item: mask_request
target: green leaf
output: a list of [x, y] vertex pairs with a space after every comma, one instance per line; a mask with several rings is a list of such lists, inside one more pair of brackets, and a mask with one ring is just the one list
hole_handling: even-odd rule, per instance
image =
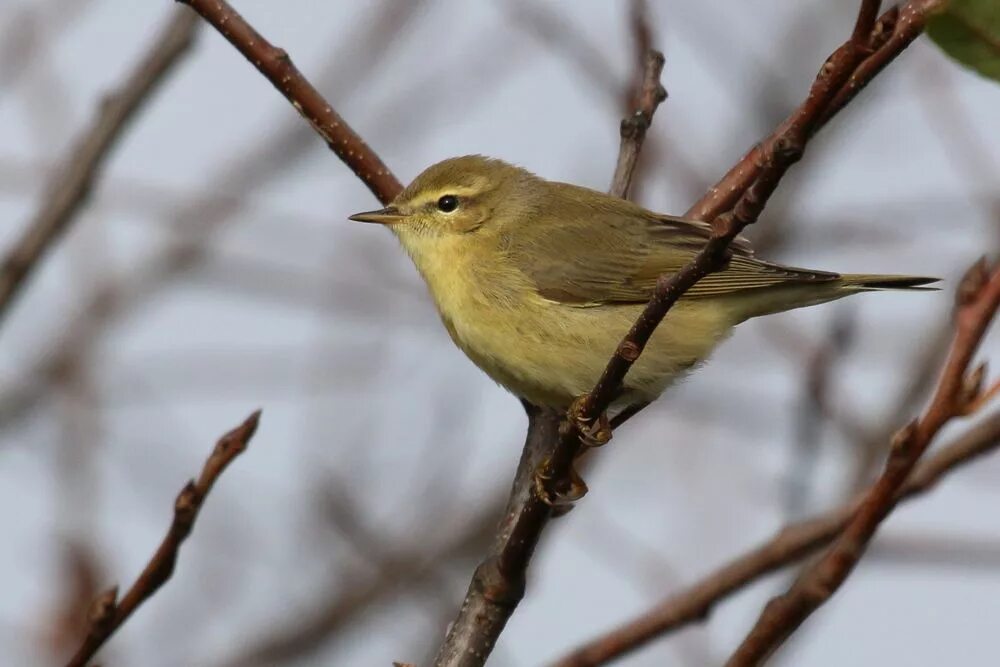
[[1000, 0], [950, 0], [945, 11], [932, 17], [927, 25], [927, 33], [935, 43], [951, 57], [987, 77], [1000, 81]]

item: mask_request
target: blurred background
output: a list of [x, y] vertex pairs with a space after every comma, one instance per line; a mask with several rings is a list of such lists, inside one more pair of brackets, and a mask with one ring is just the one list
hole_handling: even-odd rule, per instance
[[[519, 456], [526, 421], [520, 404], [481, 373], [451, 344], [409, 259], [386, 231], [345, 221], [376, 201], [261, 76], [212, 30], [200, 25], [196, 45], [127, 131], [86, 206], [5, 317], [0, 335], [0, 651], [4, 665], [60, 665], [75, 648], [89, 600], [112, 583], [130, 585], [164, 534], [176, 492], [197, 472], [217, 437], [261, 406], [262, 428], [212, 493], [172, 580], [108, 643], [101, 664], [157, 666], [428, 664], [488, 543]], [[870, 295], [748, 323], [698, 372], [622, 429], [589, 470], [590, 496], [548, 530], [530, 573], [529, 592], [501, 639], [491, 665], [543, 665], [768, 537], [783, 524], [841, 503], [880, 466], [888, 435], [920, 409], [940, 363], [955, 282], [973, 260], [1000, 247], [1000, 87], [958, 67], [922, 37], [816, 140], [750, 233], [766, 259], [836, 271], [935, 274], [946, 279], [940, 293]], [[606, 190], [615, 165], [619, 124], [637, 74], [636, 3], [424, 0], [341, 3], [241, 0], [236, 9], [292, 58], [404, 182], [438, 159], [473, 152], [499, 157], [553, 178]], [[680, 214], [804, 96], [821, 62], [851, 31], [857, 2], [649, 1], [651, 41], [667, 55], [663, 81], [669, 92], [649, 134], [634, 195], [647, 207]], [[1000, 461], [988, 457], [894, 514], [856, 574], [774, 661], [781, 665], [994, 665], [996, 619], [1000, 617]], [[2, 0], [0, 12], [0, 247], [8, 248], [40, 205], [46, 181], [96, 111], [102, 95], [120, 83], [176, 9], [168, 0]], [[724, 660], [789, 573], [766, 578], [715, 609], [710, 618], [626, 658], [621, 665], [712, 665]], [[1000, 353], [995, 334], [979, 356]]]

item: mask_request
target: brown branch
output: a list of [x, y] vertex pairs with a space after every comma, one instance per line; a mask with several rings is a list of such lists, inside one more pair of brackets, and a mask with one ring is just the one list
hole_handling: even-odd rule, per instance
[[271, 44], [251, 26], [224, 0], [176, 0], [195, 10], [224, 37], [271, 82], [324, 140], [332, 151], [356, 174], [383, 204], [388, 204], [402, 189], [402, 185], [378, 156], [343, 119], [294, 65], [287, 52]]
[[268, 622], [268, 632], [252, 632], [256, 639], [239, 648], [235, 656], [219, 664], [228, 667], [250, 667], [283, 664], [303, 659], [321, 650], [328, 650], [338, 637], [346, 636], [367, 611], [389, 599], [397, 599], [416, 589], [445, 590], [447, 583], [446, 568], [457, 561], [474, 557], [488, 543], [494, 532], [498, 507], [492, 502], [465, 523], [461, 529], [435, 543], [424, 543], [395, 554], [388, 549], [364, 552], [372, 558], [380, 571], [374, 576], [352, 575], [346, 578], [340, 573], [330, 584], [330, 591], [314, 609], [291, 613], [287, 624]]
[[[821, 128], [862, 90], [870, 81], [922, 33], [928, 18], [942, 7], [944, 0], [910, 0], [901, 6], [889, 8], [876, 22], [869, 45], [874, 50], [852, 73], [823, 111], [812, 132]], [[748, 152], [700, 199], [687, 210], [686, 216], [702, 220], [710, 220], [731, 209], [742, 195], [760, 175], [764, 167], [766, 142], [755, 146]], [[866, 1], [861, 8], [856, 26], [860, 26], [868, 20], [873, 2]], [[856, 38], [859, 30], [855, 30], [852, 41]]]
[[181, 546], [190, 534], [203, 504], [216, 481], [232, 461], [244, 451], [255, 432], [259, 421], [260, 411], [255, 411], [240, 425], [220, 438], [204, 465], [198, 478], [187, 483], [176, 498], [174, 506], [174, 516], [166, 535], [142, 572], [121, 600], [117, 601], [117, 586], [111, 588], [96, 599], [90, 610], [88, 633], [77, 652], [67, 663], [67, 667], [84, 667], [100, 648], [137, 608], [149, 598], [172, 576]]
[[[803, 558], [828, 544], [840, 533], [861, 502], [860, 494], [855, 500], [818, 516], [786, 526], [767, 541], [726, 564], [685, 589], [673, 594], [649, 610], [601, 636], [579, 647], [555, 663], [552, 667], [593, 667], [608, 663], [692, 623], [705, 620], [716, 605], [750, 584]], [[948, 474], [990, 452], [1000, 446], [1000, 412], [995, 412], [971, 428], [967, 432], [920, 463], [910, 476], [898, 495], [900, 501], [912, 499], [931, 490]]]
[[981, 400], [984, 366], [968, 375], [968, 366], [1000, 304], [1000, 266], [989, 270], [985, 261], [980, 261], [968, 272], [959, 287], [957, 296], [956, 329], [948, 359], [931, 403], [920, 418], [900, 430], [895, 436], [883, 473], [864, 495], [856, 513], [821, 559], [804, 570], [786, 593], [772, 599], [764, 609], [756, 624], [726, 664], [733, 667], [762, 664], [813, 612], [828, 600], [845, 581], [861, 558], [879, 525], [892, 511], [898, 502], [899, 492], [921, 457], [943, 426], [953, 419], [969, 414]]
[[636, 108], [632, 115], [623, 119], [620, 126], [621, 143], [615, 171], [609, 193], [622, 198], [627, 198], [645, 136], [657, 108], [667, 97], [666, 91], [662, 85], [660, 79], [664, 63], [664, 55], [658, 51], [651, 49], [647, 52], [643, 68], [643, 76], [636, 101]]
[[38, 266], [45, 254], [61, 236], [88, 199], [102, 167], [110, 154], [146, 101], [150, 99], [191, 46], [197, 25], [196, 18], [185, 10], [175, 14], [119, 89], [105, 97], [93, 122], [67, 152], [62, 165], [45, 189], [42, 206], [0, 264], [0, 321], [4, 318], [32, 271]]

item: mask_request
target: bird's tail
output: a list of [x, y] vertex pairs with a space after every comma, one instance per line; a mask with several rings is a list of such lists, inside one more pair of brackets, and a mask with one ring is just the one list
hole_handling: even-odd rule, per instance
[[918, 291], [933, 291], [938, 288], [926, 286], [939, 280], [931, 277], [899, 275], [863, 274], [827, 274], [827, 279], [820, 282], [791, 282], [760, 290], [746, 290], [731, 308], [737, 322], [750, 318], [828, 302], [861, 292], [895, 290]]
[[841, 282], [843, 286], [861, 291], [878, 290], [901, 290], [934, 291], [939, 288], [926, 286], [940, 280], [939, 278], [919, 276], [898, 275], [862, 274], [846, 274], [841, 276]]

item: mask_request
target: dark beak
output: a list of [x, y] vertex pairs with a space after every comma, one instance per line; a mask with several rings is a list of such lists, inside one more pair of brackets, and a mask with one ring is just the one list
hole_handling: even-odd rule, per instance
[[379, 210], [358, 213], [350, 216], [349, 219], [353, 221], [375, 223], [388, 225], [400, 222], [405, 219], [405, 215], [395, 208], [390, 206]]

